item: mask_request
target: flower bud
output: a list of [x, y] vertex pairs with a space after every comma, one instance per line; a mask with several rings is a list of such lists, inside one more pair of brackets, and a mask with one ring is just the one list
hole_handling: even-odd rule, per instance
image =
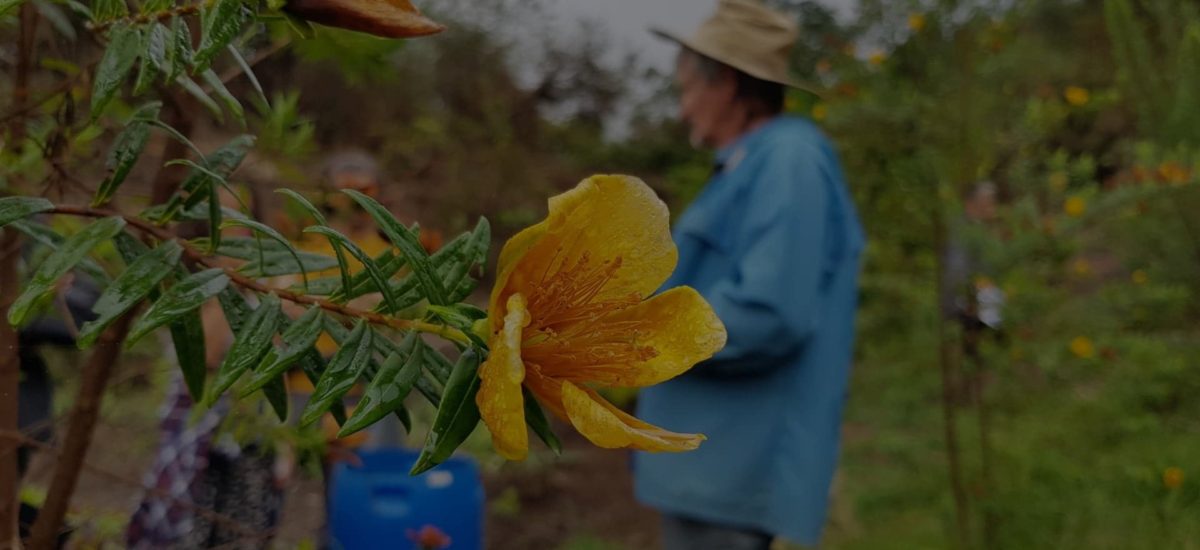
[[430, 35], [443, 31], [445, 27], [425, 17], [407, 0], [288, 0], [284, 10], [302, 19], [319, 24], [362, 32], [386, 38], [408, 38]]

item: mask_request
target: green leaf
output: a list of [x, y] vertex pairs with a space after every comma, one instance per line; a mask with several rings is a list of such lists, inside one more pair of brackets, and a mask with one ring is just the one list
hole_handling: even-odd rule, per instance
[[105, 289], [92, 308], [97, 318], [81, 326], [76, 342], [79, 349], [90, 348], [103, 330], [120, 316], [147, 297], [167, 275], [171, 274], [177, 266], [183, 251], [182, 247], [175, 241], [166, 241], [154, 249], [141, 255], [134, 261]]
[[273, 294], [266, 294], [258, 308], [246, 318], [237, 332], [234, 340], [204, 400], [205, 406], [210, 406], [248, 370], [261, 362], [264, 357], [271, 349], [272, 340], [279, 327], [283, 315], [279, 298]]
[[532, 430], [556, 455], [561, 455], [562, 451], [562, 445], [560, 441], [551, 429], [549, 421], [544, 412], [532, 393], [527, 388], [523, 388], [525, 419], [527, 424]]
[[149, 126], [140, 119], [147, 118], [156, 118], [162, 103], [155, 101], [146, 104], [138, 108], [124, 129], [116, 138], [107, 158], [106, 165], [109, 174], [101, 183], [91, 203], [93, 207], [101, 206], [109, 202], [119, 187], [123, 183], [147, 144], [149, 136]]
[[[218, 298], [231, 329], [235, 334], [240, 332], [246, 327], [253, 310], [245, 297], [235, 290], [228, 287], [218, 294]], [[289, 403], [285, 379], [281, 376], [268, 382], [263, 389], [264, 395], [281, 422], [287, 422]], [[274, 353], [274, 349], [268, 348], [268, 356]], [[281, 314], [280, 319], [285, 319]]]
[[281, 422], [287, 422], [289, 411], [289, 398], [285, 378], [282, 376], [278, 376], [263, 386], [262, 391], [274, 411]]
[[423, 449], [409, 474], [417, 475], [445, 461], [474, 430], [481, 419], [475, 396], [479, 388], [480, 382], [477, 372], [481, 356], [473, 349], [468, 349], [459, 358], [447, 383], [433, 424], [428, 434]]
[[457, 329], [464, 333], [473, 344], [481, 348], [486, 348], [487, 344], [473, 329], [476, 321], [487, 318], [486, 312], [472, 305], [460, 303], [448, 306], [428, 306], [428, 311], [445, 322], [449, 326]]
[[[327, 221], [323, 213], [304, 197], [296, 192], [286, 188], [277, 191], [289, 197], [307, 211], [320, 226], [328, 226]], [[348, 288], [351, 284], [351, 274], [341, 246], [336, 240], [330, 239], [335, 253], [337, 264], [339, 268], [339, 276], [342, 282], [342, 288]]]
[[204, 70], [201, 74], [202, 79], [212, 88], [217, 97], [233, 115], [236, 120], [245, 128], [246, 122], [244, 110], [241, 104], [236, 98], [227, 88], [219, 76], [211, 68]]
[[175, 83], [180, 86], [210, 112], [219, 122], [223, 122], [224, 118], [223, 112], [218, 104], [195, 82], [185, 75], [180, 75], [175, 79]]
[[158, 76], [167, 73], [172, 69], [168, 56], [168, 49], [171, 44], [171, 31], [162, 24], [154, 23], [146, 33], [145, 55], [143, 55], [138, 77], [135, 85], [134, 94], [139, 95], [149, 90]]
[[91, 103], [91, 120], [96, 120], [115, 95], [136, 61], [140, 52], [142, 42], [139, 30], [121, 22], [113, 27], [109, 35], [109, 42], [95, 72]]
[[254, 144], [254, 135], [240, 135], [231, 140], [202, 160], [200, 164], [196, 165], [185, 159], [178, 159], [172, 162], [192, 165], [193, 168], [181, 184], [179, 191], [168, 200], [157, 220], [161, 222], [172, 220], [182, 211], [188, 210], [200, 204], [210, 197], [209, 192], [212, 179], [224, 181], [237, 169]]
[[[255, 220], [245, 219], [230, 219], [223, 223], [222, 227], [235, 226], [245, 227], [269, 237], [285, 247], [295, 262], [295, 267], [299, 269], [306, 285], [308, 280], [307, 269], [299, 253], [292, 245], [289, 240], [273, 228]], [[266, 265], [259, 269], [266, 269]]]
[[[53, 250], [59, 249], [66, 238], [56, 232], [48, 226], [28, 220], [19, 220], [12, 222], [9, 226], [21, 232], [39, 244]], [[109, 277], [102, 267], [93, 260], [85, 257], [76, 267], [99, 283], [107, 284]]]
[[398, 221], [379, 203], [372, 198], [353, 190], [346, 189], [342, 191], [349, 195], [370, 214], [387, 237], [404, 254], [413, 273], [426, 298], [431, 304], [444, 305], [448, 303], [445, 290], [438, 278], [429, 257], [414, 233]]
[[[175, 354], [190, 395], [194, 402], [198, 402], [202, 399], [207, 371], [205, 337], [202, 319], [198, 308], [184, 312], [170, 320], [168, 327], [173, 340]], [[168, 291], [154, 304], [157, 305], [170, 296]]]
[[[70, 19], [58, 6], [53, 3], [45, 1], [34, 1], [34, 5], [42, 17], [49, 21], [56, 31], [70, 42], [74, 42], [77, 38], [77, 34], [73, 25]], [[3, 12], [3, 6], [0, 4], [0, 12]]]
[[[304, 229], [304, 233], [316, 233], [324, 236], [330, 240], [333, 245], [343, 247], [353, 255], [362, 265], [382, 294], [386, 302], [394, 307], [396, 303], [396, 298], [392, 293], [386, 277], [382, 273], [371, 257], [368, 255], [349, 238], [333, 229], [325, 226], [315, 226]], [[344, 285], [350, 287], [349, 275], [346, 271], [345, 265], [341, 267], [346, 278]]]
[[4, 17], [18, 8], [26, 0], [0, 0], [0, 17]]
[[399, 408], [421, 374], [421, 366], [424, 360], [423, 350], [424, 346], [418, 345], [419, 336], [414, 332], [408, 335], [400, 347], [408, 353], [396, 352], [389, 355], [380, 368], [372, 377], [369, 385], [355, 408], [353, 415], [342, 427], [338, 434], [339, 438], [345, 437], [363, 429]]
[[297, 251], [299, 261], [289, 253], [265, 253], [263, 258], [250, 261], [240, 267], [239, 271], [251, 277], [272, 277], [299, 273], [318, 272], [330, 269], [337, 266], [336, 260], [328, 256], [309, 252]]
[[231, 44], [226, 47], [233, 58], [238, 65], [257, 94], [257, 98], [261, 104], [260, 109], [264, 112], [269, 112], [271, 109], [270, 103], [266, 96], [263, 88], [256, 76], [252, 68], [239, 50], [235, 45]]
[[192, 62], [192, 36], [185, 19], [177, 16], [172, 19], [171, 26], [171, 40], [168, 45], [167, 56], [167, 62], [169, 66], [162, 71], [165, 75], [164, 83], [176, 82], [178, 78], [184, 74]]
[[163, 294], [146, 312], [132, 328], [126, 345], [129, 346], [150, 332], [200, 307], [205, 301], [221, 292], [229, 284], [229, 278], [221, 268], [213, 268], [191, 274], [168, 289]]
[[[444, 281], [457, 281], [458, 286], [452, 294], [456, 301], [460, 301], [469, 294], [476, 282], [469, 276], [469, 266], [486, 262], [487, 247], [491, 241], [485, 219], [480, 224], [473, 233], [460, 235], [433, 254], [430, 259], [437, 272], [439, 278]], [[400, 310], [409, 307], [419, 302], [422, 298], [415, 276], [411, 275], [393, 285], [394, 291], [398, 298]], [[387, 304], [381, 304], [374, 309], [387, 313], [396, 313], [397, 310], [389, 310]]]
[[94, 222], [68, 238], [42, 262], [21, 294], [12, 305], [8, 312], [9, 323], [15, 326], [23, 325], [29, 320], [35, 305], [53, 291], [58, 280], [82, 260], [99, 243], [112, 238], [125, 226], [124, 219], [117, 217], [109, 217]]
[[54, 204], [44, 198], [36, 197], [24, 197], [17, 196], [0, 198], [0, 227], [6, 226], [14, 221], [23, 219], [31, 215], [51, 210], [54, 208]]
[[204, 71], [220, 51], [224, 49], [241, 31], [244, 19], [244, 12], [241, 0], [217, 0], [211, 8], [202, 12], [202, 33], [199, 45], [193, 57], [193, 64], [196, 71]]
[[283, 347], [267, 355], [256, 369], [248, 384], [239, 395], [243, 397], [256, 391], [281, 374], [289, 367], [310, 351], [322, 332], [322, 310], [318, 307], [311, 307], [285, 329], [281, 336]]
[[[363, 295], [378, 291], [370, 274], [364, 270], [351, 276], [350, 281], [350, 292], [345, 292], [345, 282], [337, 281], [338, 286], [329, 293], [332, 300], [339, 301], [348, 301]], [[389, 279], [399, 272], [406, 264], [405, 257], [394, 254], [392, 250], [386, 250], [373, 259], [383, 277]]]
[[133, 96], [140, 96], [150, 90], [159, 75], [157, 67], [149, 57], [150, 41], [152, 38], [152, 30], [142, 33], [144, 43], [141, 50], [147, 53], [142, 55], [140, 60], [139, 67], [133, 91]]
[[372, 342], [374, 335], [367, 322], [360, 319], [330, 361], [328, 366], [318, 382], [311, 397], [300, 418], [300, 426], [308, 425], [319, 419], [335, 402], [340, 400], [353, 386], [364, 369], [372, 359], [373, 351]]
[[117, 18], [123, 17], [128, 15], [128, 10], [124, 0], [94, 0], [94, 10], [96, 17], [96, 21], [102, 22]]
[[173, 0], [146, 0], [141, 5], [139, 11], [143, 14], [156, 14], [168, 10], [173, 7]]

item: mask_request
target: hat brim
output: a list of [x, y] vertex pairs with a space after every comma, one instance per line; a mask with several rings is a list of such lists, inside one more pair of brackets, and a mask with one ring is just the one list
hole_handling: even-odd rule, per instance
[[783, 75], [768, 74], [753, 68], [742, 66], [735, 60], [731, 60], [723, 54], [665, 28], [657, 26], [651, 26], [648, 31], [657, 37], [680, 45], [759, 79], [780, 84], [789, 87], [797, 89], [819, 96], [824, 95], [818, 87], [806, 82]]

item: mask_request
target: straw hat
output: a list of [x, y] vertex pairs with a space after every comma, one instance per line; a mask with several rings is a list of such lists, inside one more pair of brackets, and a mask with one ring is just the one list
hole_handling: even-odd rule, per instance
[[819, 94], [816, 87], [793, 78], [788, 71], [789, 56], [798, 38], [798, 27], [791, 18], [766, 6], [757, 0], [720, 0], [714, 14], [688, 37], [661, 27], [651, 27], [651, 32], [663, 38], [676, 42], [689, 49], [760, 79]]

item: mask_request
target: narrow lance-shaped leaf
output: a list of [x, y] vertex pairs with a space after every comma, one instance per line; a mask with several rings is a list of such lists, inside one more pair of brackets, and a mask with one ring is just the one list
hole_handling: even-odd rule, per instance
[[168, 46], [167, 55], [168, 66], [161, 71], [165, 74], [164, 83], [174, 83], [190, 67], [192, 60], [192, 40], [191, 33], [184, 18], [177, 16], [171, 20], [171, 40]]
[[109, 42], [95, 72], [91, 103], [91, 117], [94, 121], [113, 98], [133, 66], [138, 57], [142, 40], [139, 30], [121, 22], [114, 26], [109, 35]]
[[[445, 384], [440, 380], [435, 381], [430, 378], [425, 376], [420, 376], [415, 383], [414, 386], [423, 397], [431, 404], [435, 407], [439, 407], [442, 397], [442, 391], [441, 386]], [[402, 351], [399, 345], [385, 338], [378, 338], [375, 340], [377, 349], [385, 356]], [[427, 348], [423, 351], [426, 355], [437, 352], [431, 349]]]
[[[177, 362], [182, 372], [185, 383], [194, 402], [199, 402], [203, 395], [205, 379], [207, 373], [205, 336], [200, 312], [198, 308], [179, 314], [168, 323], [168, 328], [171, 335]], [[156, 304], [167, 298], [167, 293]], [[180, 272], [187, 273], [181, 267]]]
[[162, 103], [156, 101], [145, 104], [137, 109], [124, 129], [116, 138], [106, 160], [108, 175], [101, 183], [91, 203], [94, 208], [109, 202], [119, 187], [123, 183], [147, 144], [149, 133], [149, 126], [144, 120], [148, 118], [156, 118]]
[[[323, 213], [304, 197], [298, 193], [289, 189], [284, 189], [277, 191], [286, 195], [307, 211], [320, 226], [328, 226], [327, 221]], [[338, 242], [331, 240], [339, 270], [339, 275], [342, 281], [343, 289], [351, 285], [348, 264], [341, 246]], [[307, 287], [307, 280], [304, 285]]]
[[472, 305], [459, 303], [449, 306], [429, 306], [428, 311], [451, 327], [460, 330], [476, 347], [486, 348], [487, 344], [474, 330], [475, 323], [487, 317], [486, 312]]
[[560, 441], [551, 429], [549, 421], [544, 412], [532, 393], [527, 388], [523, 388], [523, 392], [525, 419], [527, 424], [542, 441], [557, 455], [561, 455], [562, 451], [562, 445]]
[[[29, 220], [18, 220], [10, 223], [8, 226], [19, 231], [41, 245], [56, 251], [67, 239], [46, 225]], [[92, 259], [85, 257], [75, 267], [103, 285], [107, 284], [110, 279], [102, 267]]]
[[153, 82], [149, 81], [143, 82], [143, 77], [146, 73], [145, 64], [150, 63], [154, 70], [151, 74], [155, 77], [169, 73], [172, 69], [170, 58], [173, 41], [172, 31], [161, 23], [154, 23], [149, 27], [146, 49], [143, 59], [143, 67], [135, 87], [135, 94], [149, 89]]
[[176, 85], [180, 86], [203, 106], [220, 122], [224, 122], [224, 115], [219, 105], [210, 97], [206, 91], [193, 80], [185, 74], [176, 77], [174, 81]]
[[475, 398], [480, 383], [477, 372], [480, 360], [479, 355], [474, 349], [469, 349], [461, 355], [448, 381], [433, 424], [426, 438], [424, 446], [410, 473], [417, 475], [445, 461], [475, 429], [480, 419], [480, 414]]
[[264, 111], [269, 111], [271, 107], [263, 88], [250, 65], [236, 46], [231, 44], [226, 47], [231, 55], [250, 83], [252, 88], [256, 91], [257, 98], [261, 104], [260, 109]]
[[51, 210], [55, 207], [51, 202], [43, 198], [37, 197], [21, 197], [8, 197], [0, 198], [0, 227], [6, 226], [14, 221], [22, 219], [35, 214]]
[[[246, 325], [252, 310], [245, 297], [235, 290], [228, 287], [218, 294], [218, 299], [232, 331], [236, 333], [241, 331]], [[266, 384], [263, 389], [263, 394], [281, 422], [286, 422], [288, 418], [289, 401], [285, 379], [281, 376]], [[268, 348], [268, 356], [274, 353], [273, 348]]]
[[140, 96], [150, 90], [159, 75], [158, 67], [149, 56], [149, 51], [151, 47], [149, 42], [153, 39], [153, 29], [142, 33], [144, 43], [142, 50], [146, 52], [141, 57], [133, 91], [133, 96]]
[[104, 291], [93, 306], [93, 311], [98, 317], [81, 326], [76, 342], [79, 349], [85, 349], [91, 346], [102, 331], [120, 316], [147, 297], [167, 275], [171, 274], [177, 265], [182, 254], [183, 248], [175, 241], [166, 241], [154, 249], [141, 255], [126, 268]]
[[201, 77], [204, 81], [213, 91], [216, 95], [218, 99], [225, 107], [230, 112], [243, 128], [247, 125], [243, 107], [233, 94], [229, 91], [218, 75], [210, 68], [205, 70], [201, 73]]
[[347, 189], [342, 191], [350, 196], [371, 215], [380, 228], [389, 239], [405, 256], [419, 284], [430, 303], [437, 305], [444, 305], [448, 303], [446, 293], [430, 261], [429, 257], [417, 238], [411, 231], [397, 220], [379, 203], [372, 198], [359, 192]]
[[421, 374], [421, 366], [424, 360], [423, 346], [417, 345], [418, 335], [414, 332], [407, 336], [401, 348], [407, 351], [407, 355], [398, 352], [389, 355], [378, 370], [355, 408], [354, 413], [338, 433], [338, 438], [348, 436], [372, 424], [398, 408], [411, 391], [416, 381]]
[[328, 366], [318, 382], [311, 397], [300, 418], [300, 425], [307, 425], [317, 420], [337, 401], [351, 389], [362, 372], [371, 360], [373, 352], [372, 341], [375, 335], [366, 321], [360, 319], [354, 328], [330, 361]]
[[284, 246], [295, 261], [301, 272], [303, 279], [306, 285], [308, 278], [307, 271], [299, 253], [295, 249], [292, 245], [289, 240], [272, 227], [257, 221], [248, 219], [231, 219], [225, 221], [222, 227], [237, 226], [245, 227], [267, 236]]
[[259, 306], [242, 324], [217, 374], [204, 399], [205, 406], [210, 406], [248, 370], [260, 362], [271, 349], [272, 340], [278, 328], [283, 315], [279, 298], [273, 294], [266, 294]]
[[193, 58], [195, 70], [204, 71], [219, 52], [223, 50], [237, 35], [241, 31], [243, 22], [243, 8], [241, 0], [217, 0], [213, 6], [202, 13], [202, 36]]
[[304, 356], [316, 342], [322, 331], [322, 313], [320, 307], [311, 307], [284, 330], [281, 336], [283, 347], [265, 357], [260, 363], [247, 385], [239, 395], [244, 397], [261, 388], [283, 373], [286, 369]]
[[[333, 229], [325, 226], [314, 226], [304, 229], [304, 233], [315, 233], [325, 236], [336, 246], [340, 246], [351, 253], [363, 266], [364, 270], [369, 274], [372, 280], [382, 293], [385, 301], [394, 308], [397, 302], [385, 277], [370, 256], [368, 255], [349, 238]], [[350, 285], [347, 274], [344, 285]]]
[[221, 268], [213, 268], [191, 274], [168, 289], [146, 312], [133, 326], [126, 344], [131, 345], [150, 332], [200, 307], [205, 301], [221, 292], [229, 284], [229, 278]]
[[99, 243], [112, 238], [125, 226], [124, 219], [117, 217], [109, 217], [94, 222], [65, 240], [59, 248], [49, 255], [38, 268], [27, 285], [8, 311], [8, 322], [15, 326], [23, 325], [29, 320], [35, 306], [47, 295], [52, 292], [58, 280], [81, 261]]

